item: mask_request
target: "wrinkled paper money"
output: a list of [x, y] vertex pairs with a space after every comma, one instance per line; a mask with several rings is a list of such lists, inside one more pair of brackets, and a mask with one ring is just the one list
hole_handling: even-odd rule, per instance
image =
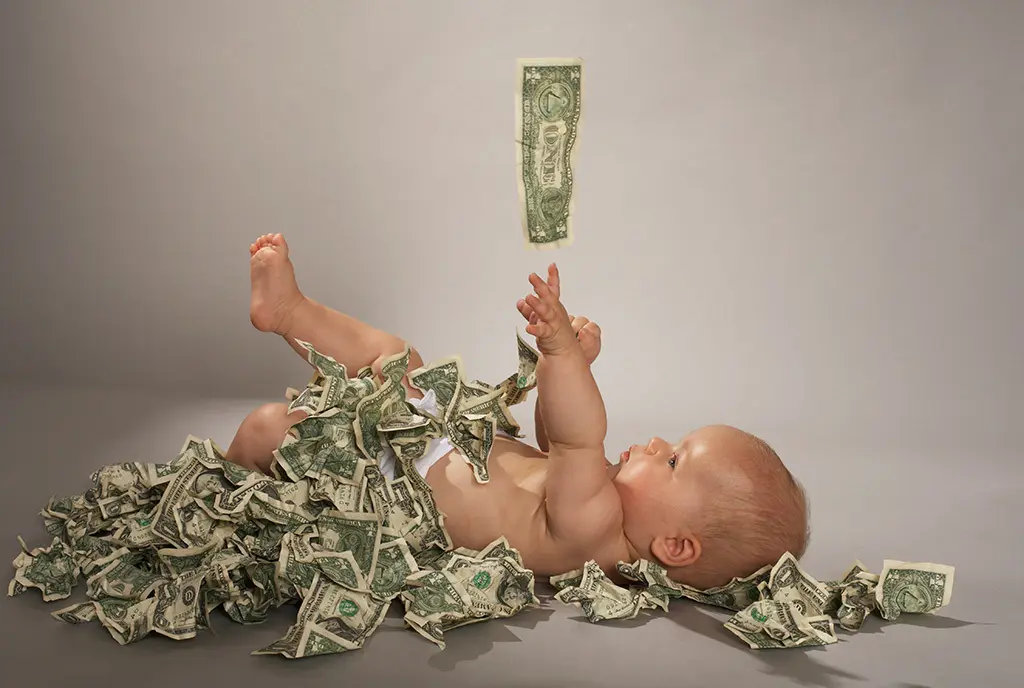
[[583, 62], [581, 58], [520, 58], [517, 62], [516, 126], [517, 177], [522, 227], [527, 249], [551, 249], [569, 247], [574, 239], [572, 222], [574, 185], [574, 163], [582, 110], [582, 82]]
[[[210, 626], [210, 612], [220, 607], [235, 623], [256, 624], [285, 602], [300, 602], [296, 621], [283, 638], [253, 653], [299, 658], [358, 649], [379, 626], [394, 599], [405, 603], [407, 625], [443, 647], [443, 631], [465, 624], [513, 615], [537, 603], [533, 573], [523, 567], [520, 554], [502, 537], [479, 552], [453, 546], [427, 484], [412, 465], [433, 438], [450, 435], [481, 483], [487, 480], [487, 460], [496, 427], [521, 437], [508, 406], [520, 403], [534, 386], [538, 353], [517, 334], [519, 370], [497, 386], [467, 380], [458, 356], [409, 372], [410, 348], [383, 361], [380, 382], [367, 367], [350, 379], [344, 366], [301, 341], [316, 372], [304, 390], [287, 389], [289, 408], [310, 414], [291, 428], [276, 451], [269, 476], [229, 463], [213, 440], [189, 436], [177, 457], [168, 464], [126, 463], [105, 466], [92, 474], [92, 487], [82, 495], [51, 499], [41, 514], [52, 540], [48, 546], [31, 549], [21, 540], [8, 593], [15, 596], [36, 587], [46, 601], [67, 599], [84, 575], [88, 600], [52, 612], [53, 617], [70, 624], [99, 622], [120, 645], [135, 642], [154, 632], [181, 641]], [[411, 383], [438, 401], [439, 417], [421, 416], [407, 400], [401, 381], [408, 371]], [[395, 479], [385, 478], [377, 464], [389, 446], [397, 457]]]
[[638, 582], [644, 586], [619, 587], [606, 578], [592, 560], [584, 568], [553, 577], [550, 582], [559, 589], [556, 599], [581, 606], [591, 622], [635, 617], [641, 609], [656, 606], [665, 608], [670, 599], [687, 598], [699, 603], [721, 607], [737, 612], [724, 624], [727, 629], [754, 649], [803, 647], [836, 643], [835, 622], [851, 633], [859, 630], [868, 614], [877, 610], [883, 619], [894, 620], [904, 613], [933, 613], [950, 602], [954, 577], [954, 567], [938, 564], [885, 561], [881, 575], [871, 573], [857, 560], [839, 581], [820, 582], [803, 569], [792, 554], [786, 552], [775, 564], [716, 588], [698, 590], [670, 579], [665, 568], [643, 558], [632, 564], [620, 561], [616, 569], [625, 579]]
[[[41, 513], [52, 542], [31, 550], [22, 539], [7, 593], [12, 596], [37, 588], [45, 601], [67, 599], [83, 576], [88, 600], [51, 612], [54, 618], [72, 624], [99, 622], [119, 644], [131, 644], [153, 633], [182, 641], [210, 627], [210, 613], [219, 608], [240, 625], [264, 622], [271, 608], [299, 601], [296, 621], [282, 638], [253, 653], [299, 658], [358, 649], [380, 625], [392, 601], [402, 600], [407, 626], [443, 648], [445, 631], [484, 620], [507, 617], [537, 604], [533, 574], [503, 536], [480, 551], [453, 546], [427, 484], [411, 463], [422, 456], [431, 438], [460, 433], [457, 444], [478, 481], [485, 482], [493, 428], [519, 431], [508, 407], [521, 402], [536, 383], [537, 352], [519, 337], [519, 370], [497, 385], [466, 380], [460, 357], [450, 357], [408, 373], [410, 384], [437, 400], [438, 415], [423, 414], [406, 401], [402, 383], [410, 358], [410, 349], [384, 360], [379, 383], [367, 367], [350, 379], [343, 365], [302, 342], [316, 371], [304, 390], [287, 390], [290, 406], [311, 414], [288, 431], [266, 476], [229, 462], [212, 440], [189, 436], [177, 457], [168, 464], [126, 463], [105, 466], [91, 475], [92, 487], [83, 494], [51, 499]], [[755, 649], [803, 647], [836, 643], [835, 625], [856, 632], [872, 611], [889, 621], [909, 613], [933, 613], [951, 602], [953, 566], [885, 560], [880, 574], [872, 574], [857, 560], [839, 580], [818, 582], [788, 552], [775, 564], [716, 588], [699, 590], [672, 580], [661, 565], [644, 559], [617, 563], [617, 574], [634, 584], [617, 586], [594, 561], [550, 579], [559, 601], [580, 606], [591, 622], [632, 618], [645, 609], [667, 609], [670, 599], [683, 598], [735, 611], [724, 627]], [[384, 476], [377, 464], [387, 445], [398, 457], [394, 480]]]

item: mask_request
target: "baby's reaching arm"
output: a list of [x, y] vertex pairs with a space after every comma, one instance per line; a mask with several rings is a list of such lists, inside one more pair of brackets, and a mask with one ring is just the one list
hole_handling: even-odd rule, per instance
[[539, 393], [535, 403], [535, 434], [539, 450], [545, 453], [549, 452], [549, 445], [545, 425], [544, 427], [542, 404]]
[[536, 315], [525, 330], [536, 337], [540, 355], [536, 370], [538, 398], [543, 400], [541, 410], [549, 444], [549, 462], [546, 497], [549, 528], [554, 536], [572, 541], [591, 533], [618, 510], [607, 508], [610, 502], [617, 502], [617, 494], [608, 476], [603, 447], [607, 424], [604, 403], [580, 343], [576, 337], [567, 313], [560, 301], [560, 288], [557, 268], [551, 264], [547, 283], [536, 274], [529, 276], [535, 292], [519, 302], [519, 310], [527, 317], [527, 309]]
[[[599, 325], [585, 317], [569, 315], [573, 331], [583, 351], [588, 366], [592, 365], [600, 351], [601, 345], [601, 331]], [[544, 422], [542, 398], [538, 395], [535, 404], [535, 434], [538, 446], [541, 451], [547, 453], [549, 449], [549, 444]], [[537, 322], [538, 318], [524, 301], [521, 311], [526, 319], [531, 322]]]
[[578, 345], [574, 345], [560, 352], [541, 355], [536, 368], [538, 396], [543, 399], [542, 409], [543, 419], [550, 447], [560, 446], [565, 449], [602, 449], [607, 427], [605, 407], [597, 385]]
[[549, 267], [549, 282], [545, 281], [536, 274], [531, 274], [529, 279], [535, 291], [518, 302], [519, 311], [529, 320], [525, 330], [536, 337], [540, 355], [536, 370], [538, 399], [542, 399], [542, 419], [549, 444], [571, 449], [600, 448], [603, 444], [607, 425], [603, 401], [590, 369], [589, 362], [566, 311], [560, 300], [560, 287], [557, 267], [552, 263]]

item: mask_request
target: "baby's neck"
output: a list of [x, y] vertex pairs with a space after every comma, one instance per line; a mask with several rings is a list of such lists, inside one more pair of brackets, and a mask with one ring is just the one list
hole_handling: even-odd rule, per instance
[[650, 559], [650, 554], [640, 554], [641, 550], [632, 543], [627, 536], [624, 535], [624, 538], [628, 554], [628, 559], [627, 563], [634, 563], [643, 558]]

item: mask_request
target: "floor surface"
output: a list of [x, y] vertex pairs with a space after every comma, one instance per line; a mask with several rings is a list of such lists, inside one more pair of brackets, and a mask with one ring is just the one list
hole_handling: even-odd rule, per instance
[[[818, 686], [826, 688], [845, 686], [1019, 686], [1018, 643], [1009, 631], [1019, 627], [1024, 594], [1020, 582], [1020, 526], [1024, 519], [1019, 451], [1008, 444], [968, 453], [937, 441], [921, 447], [829, 446], [818, 438], [811, 445], [789, 440], [788, 449], [812, 498], [814, 537], [803, 565], [818, 578], [836, 578], [856, 557], [878, 574], [884, 558], [952, 564], [957, 568], [952, 603], [935, 615], [908, 618], [891, 624], [872, 617], [858, 635], [840, 633], [840, 643], [819, 649], [751, 651], [721, 626], [728, 613], [682, 601], [673, 602], [669, 613], [655, 612], [628, 622], [589, 624], [578, 609], [550, 599], [550, 587], [537, 590], [544, 606], [512, 618], [471, 625], [448, 633], [444, 652], [402, 625], [401, 604], [395, 603], [384, 626], [359, 651], [300, 661], [248, 654], [285, 634], [297, 607], [283, 606], [263, 625], [239, 626], [218, 610], [213, 620], [215, 631], [181, 643], [154, 634], [133, 645], [119, 647], [100, 625], [67, 626], [47, 614], [70, 601], [43, 603], [36, 589], [16, 598], [0, 597], [0, 666], [19, 675], [18, 686], [214, 686], [234, 684], [249, 688], [327, 684], [445, 686], [464, 685], [525, 686]], [[9, 562], [17, 555], [19, 533], [32, 548], [48, 543], [38, 512], [50, 495], [78, 494], [86, 488], [89, 473], [104, 464], [126, 461], [161, 462], [172, 460], [189, 434], [210, 438], [226, 449], [237, 424], [260, 400], [189, 401], [128, 392], [55, 389], [4, 386], [0, 408], [0, 436], [8, 468], [0, 489], [0, 539]], [[80, 583], [71, 600], [84, 598], [85, 583]], [[528, 433], [526, 413], [516, 413]]]

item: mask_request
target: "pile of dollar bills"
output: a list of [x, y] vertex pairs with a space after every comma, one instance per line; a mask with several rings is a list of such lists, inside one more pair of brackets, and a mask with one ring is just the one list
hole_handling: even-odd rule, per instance
[[[68, 598], [83, 575], [88, 599], [51, 613], [67, 623], [99, 622], [120, 645], [138, 641], [152, 632], [183, 641], [210, 627], [210, 613], [219, 608], [238, 624], [263, 622], [271, 609], [297, 603], [297, 620], [281, 639], [253, 653], [299, 658], [358, 649], [377, 628], [394, 600], [402, 601], [407, 626], [444, 648], [444, 631], [484, 620], [511, 616], [537, 604], [534, 573], [524, 567], [520, 554], [501, 537], [480, 551], [454, 547], [426, 482], [413, 467], [435, 437], [447, 437], [470, 464], [479, 483], [488, 481], [487, 459], [497, 429], [522, 437], [509, 407], [522, 402], [536, 383], [537, 352], [518, 335], [519, 369], [498, 385], [467, 380], [460, 357], [450, 357], [409, 372], [410, 348], [384, 361], [379, 382], [367, 367], [350, 378], [344, 366], [303, 342], [316, 373], [303, 391], [288, 390], [289, 408], [310, 414], [294, 426], [275, 453], [270, 476], [230, 463], [212, 441], [189, 436], [177, 458], [169, 463], [124, 463], [105, 466], [91, 475], [92, 487], [81, 495], [51, 499], [41, 514], [53, 542], [32, 550], [22, 541], [8, 595], [39, 589], [45, 602]], [[669, 599], [685, 598], [738, 611], [724, 626], [754, 648], [798, 647], [836, 642], [833, 618], [845, 629], [856, 630], [872, 610], [891, 620], [906, 612], [931, 612], [948, 603], [954, 578], [951, 566], [886, 562], [880, 575], [871, 574], [858, 562], [839, 581], [817, 582], [788, 553], [779, 562], [720, 588], [700, 591], [670, 580], [664, 568], [648, 560], [618, 564], [619, 573], [636, 584], [616, 586], [595, 563], [550, 579], [559, 601], [580, 606], [591, 621], [630, 618], [649, 608], [667, 609]], [[408, 402], [401, 380], [407, 374], [411, 385], [437, 398], [437, 414], [426, 413]], [[397, 457], [394, 478], [383, 475], [378, 464], [388, 447]]]
[[657, 608], [667, 611], [670, 599], [686, 598], [699, 603], [725, 608], [737, 612], [724, 623], [726, 628], [754, 649], [805, 647], [837, 643], [834, 620], [845, 630], [854, 632], [860, 629], [866, 617], [874, 610], [885, 620], [894, 620], [904, 613], [931, 613], [949, 603], [954, 577], [954, 567], [928, 563], [909, 563], [885, 560], [881, 575], [869, 573], [858, 560], [839, 580], [820, 582], [803, 569], [792, 554], [786, 552], [777, 563], [717, 588], [699, 590], [671, 580], [662, 566], [642, 559], [633, 564], [618, 562], [617, 569], [622, 576], [637, 583], [625, 588], [615, 585], [592, 560], [581, 569], [554, 577], [549, 580], [558, 590], [555, 597], [561, 601], [579, 605], [591, 622], [635, 617], [641, 610]]

